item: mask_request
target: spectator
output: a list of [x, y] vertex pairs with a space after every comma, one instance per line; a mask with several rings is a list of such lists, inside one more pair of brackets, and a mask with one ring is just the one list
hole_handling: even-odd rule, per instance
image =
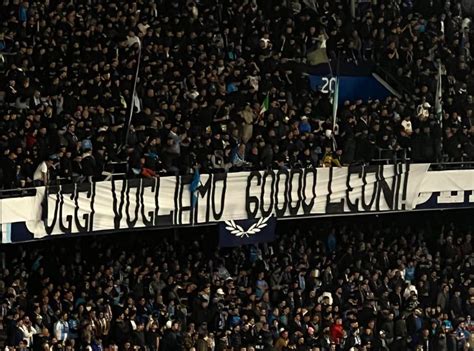
[[46, 160], [40, 163], [36, 169], [33, 176], [33, 180], [35, 185], [38, 186], [43, 185], [47, 185], [49, 184], [51, 171], [53, 169], [54, 159], [55, 159], [54, 155], [52, 155]]
[[56, 338], [59, 343], [64, 344], [66, 340], [68, 340], [69, 335], [69, 331], [68, 316], [66, 312], [63, 312], [60, 317], [58, 321], [55, 323], [54, 328], [54, 334]]
[[[185, 231], [178, 241], [163, 234], [158, 242], [155, 235], [121, 235], [121, 240], [104, 236], [91, 241], [91, 237], [7, 247], [6, 268], [0, 272], [2, 328], [8, 346], [41, 349], [46, 345], [71, 350], [103, 348], [173, 350], [224, 350], [229, 347], [262, 349], [273, 347], [278, 350], [314, 348], [344, 350], [352, 347], [413, 350], [421, 348], [463, 350], [470, 341], [472, 330], [471, 314], [474, 290], [469, 285], [472, 275], [469, 264], [472, 254], [451, 255], [469, 242], [471, 229], [467, 224], [465, 212], [451, 212], [445, 216], [441, 214], [421, 216], [417, 213], [414, 221], [405, 214], [394, 215], [376, 224], [368, 219], [340, 219], [336, 226], [329, 220], [281, 223], [280, 238], [269, 244], [222, 250], [209, 250], [211, 233], [196, 237], [195, 229], [188, 234], [190, 240], [199, 240], [191, 245], [182, 245], [189, 239]], [[405, 280], [411, 264], [416, 269], [412, 281]], [[455, 225], [437, 225], [447, 220], [457, 221]], [[331, 251], [327, 245], [334, 240]]]
[[83, 153], [81, 159], [81, 166], [83, 174], [89, 182], [92, 182], [98, 175], [98, 171], [96, 162], [94, 157], [92, 154], [92, 150], [88, 148], [86, 148]]
[[[33, 337], [37, 332], [35, 329], [31, 324], [29, 317], [24, 317], [24, 319], [20, 321], [19, 326], [19, 328], [22, 334], [22, 342], [24, 342], [24, 346], [25, 348], [34, 346], [33, 345]], [[22, 346], [21, 344], [20, 347]]]
[[6, 156], [3, 157], [2, 166], [2, 174], [3, 182], [7, 188], [13, 188], [18, 186], [17, 177], [17, 168], [16, 161], [17, 157], [16, 153], [12, 151], [6, 150]]
[[[50, 154], [62, 154], [59, 169], [51, 173], [49, 181], [58, 176], [62, 182], [101, 179], [103, 166], [112, 161], [127, 163], [129, 177], [152, 177], [162, 174], [190, 174], [196, 162], [206, 171], [233, 171], [273, 167], [338, 166], [336, 159], [343, 165], [359, 162], [372, 162], [380, 154], [389, 159], [409, 158], [415, 162], [450, 161], [473, 160], [472, 102], [473, 88], [470, 72], [473, 64], [470, 40], [472, 33], [471, 18], [458, 1], [440, 1], [438, 6], [420, 6], [409, 1], [397, 5], [365, 1], [357, 2], [355, 18], [340, 2], [291, 1], [280, 4], [260, 1], [226, 0], [218, 4], [192, 1], [185, 4], [104, 2], [64, 4], [6, 0], [0, 6], [0, 48], [4, 78], [0, 81], [3, 103], [0, 113], [0, 150], [7, 159], [12, 150], [22, 147], [24, 154], [3, 167], [2, 186], [6, 188], [35, 185], [30, 168], [36, 169]], [[306, 74], [314, 69], [309, 63], [321, 62], [320, 57], [352, 65], [353, 69], [376, 62], [402, 97], [390, 97], [383, 101], [341, 101], [336, 128], [332, 126], [331, 102], [327, 94], [310, 91]], [[223, 150], [230, 147], [232, 155], [239, 155], [236, 166], [215, 169], [211, 162], [217, 134]], [[438, 122], [435, 97], [438, 66], [442, 73], [444, 119]], [[240, 164], [251, 157], [256, 142], [258, 146], [258, 163]], [[81, 158], [86, 149], [93, 151], [83, 162]], [[90, 173], [92, 158], [98, 170]], [[137, 38], [141, 41], [140, 58], [138, 54]], [[332, 148], [324, 159], [326, 146]], [[239, 143], [245, 145], [245, 150], [238, 150]], [[335, 141], [326, 135], [330, 130]]]

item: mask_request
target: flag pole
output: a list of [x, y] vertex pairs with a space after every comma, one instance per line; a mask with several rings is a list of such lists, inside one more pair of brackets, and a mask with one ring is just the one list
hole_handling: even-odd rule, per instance
[[[326, 57], [327, 55], [328, 59], [327, 61], [331, 77], [331, 78], [334, 77], [332, 68], [331, 61], [328, 56], [326, 51]], [[322, 45], [326, 50], [326, 43], [328, 36], [327, 38], [327, 34], [325, 30], [323, 30], [324, 32], [325, 40], [323, 44]], [[336, 73], [337, 75], [337, 72]]]
[[134, 115], [135, 103], [135, 99], [137, 95], [137, 82], [139, 78], [140, 66], [142, 51], [142, 45], [141, 41], [139, 37], [135, 36], [133, 42], [128, 43], [129, 46], [133, 46], [134, 44], [138, 44], [138, 53], [136, 69], [133, 84], [132, 94], [131, 98], [129, 115], [126, 121], [126, 129], [123, 138], [123, 143], [119, 149], [126, 148], [127, 146], [132, 120]]
[[337, 115], [339, 95], [339, 63], [340, 65], [339, 57], [339, 53], [337, 57], [336, 71], [335, 84], [332, 101], [333, 108], [332, 111], [332, 129], [333, 143], [334, 151], [335, 151], [337, 147], [335, 137], [335, 132], [337, 119]]
[[443, 119], [442, 96], [442, 66], [441, 59], [438, 63], [438, 72], [436, 89], [435, 108], [435, 112], [437, 123], [439, 124], [441, 131], [440, 150], [442, 155], [443, 150], [444, 130], [443, 126], [444, 122]]

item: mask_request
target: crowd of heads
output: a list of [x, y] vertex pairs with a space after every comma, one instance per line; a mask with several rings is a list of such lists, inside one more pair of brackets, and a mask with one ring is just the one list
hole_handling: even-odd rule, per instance
[[[53, 182], [80, 182], [102, 179], [104, 172], [115, 172], [114, 164], [124, 162], [129, 177], [153, 177], [166, 174], [188, 174], [197, 166], [207, 172], [290, 167], [336, 166], [379, 159], [410, 159], [416, 162], [461, 161], [473, 159], [473, 100], [471, 40], [473, 34], [470, 17], [458, 1], [429, 0], [419, 1], [358, 1], [353, 14], [347, 1], [294, 0], [282, 1], [239, 0], [205, 1], [110, 1], [96, 0], [68, 2], [4, 0], [0, 5], [0, 52], [4, 75], [0, 79], [2, 98], [0, 113], [0, 147], [2, 154], [2, 184], [6, 189]], [[325, 46], [330, 61], [343, 60], [357, 67], [363, 62], [377, 62], [402, 87], [400, 97], [391, 97], [384, 101], [341, 101], [337, 126], [333, 128], [331, 96], [310, 90], [306, 71], [316, 50]], [[439, 64], [443, 79], [443, 116], [436, 117], [436, 84]], [[261, 106], [267, 95], [269, 99], [268, 109]]]
[[[5, 0], [0, 4], [0, 115], [1, 187], [12, 188], [59, 182], [97, 181], [124, 161], [129, 177], [187, 174], [197, 167], [203, 173], [275, 168], [299, 168], [367, 163], [380, 158], [409, 158], [414, 162], [461, 161], [473, 159], [474, 91], [470, 42], [474, 34], [469, 15], [458, 0], [358, 1], [353, 18], [350, 5], [344, 1], [294, 0], [109, 1], [97, 0], [65, 2], [58, 0], [35, 1]], [[123, 350], [187, 351], [254, 350], [464, 350], [470, 348], [474, 299], [471, 230], [457, 225], [431, 226], [431, 218], [411, 227], [402, 219], [380, 227], [332, 224], [321, 229], [318, 222], [308, 222], [304, 230], [286, 229], [274, 243], [223, 250], [213, 247], [206, 236], [195, 235], [186, 244], [174, 238], [128, 236], [126, 240], [87, 238], [13, 247], [3, 252], [0, 274], [0, 340], [11, 350], [100, 350], [110, 346]], [[336, 129], [333, 125], [331, 96], [310, 90], [306, 70], [315, 51], [324, 46], [330, 61], [341, 60], [356, 67], [365, 62], [376, 62], [400, 91], [401, 96], [378, 100], [341, 102]], [[442, 115], [437, 116], [436, 84], [441, 66], [443, 94]]]
[[279, 351], [354, 350], [468, 350], [472, 342], [474, 304], [472, 227], [465, 226], [465, 213], [461, 213], [455, 224], [438, 225], [440, 218], [447, 223], [448, 216], [436, 215], [409, 217], [403, 214], [379, 221], [355, 220], [326, 221], [310, 220], [279, 224], [279, 238], [271, 243], [228, 249], [215, 249], [215, 228], [180, 231], [179, 239], [164, 232], [123, 234], [112, 236], [88, 237], [8, 247], [3, 253], [0, 274], [0, 339], [10, 351], [15, 347], [24, 350], [101, 350], [105, 349], [178, 351], [205, 350], [214, 351], [275, 350]]

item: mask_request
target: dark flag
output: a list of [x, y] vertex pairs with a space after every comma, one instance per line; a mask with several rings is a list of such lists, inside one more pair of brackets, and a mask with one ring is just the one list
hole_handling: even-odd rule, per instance
[[274, 241], [275, 239], [276, 218], [272, 216], [265, 218], [261, 218], [257, 220], [243, 220], [237, 221], [231, 220], [219, 223], [219, 247], [235, 247], [243, 245], [255, 244]]

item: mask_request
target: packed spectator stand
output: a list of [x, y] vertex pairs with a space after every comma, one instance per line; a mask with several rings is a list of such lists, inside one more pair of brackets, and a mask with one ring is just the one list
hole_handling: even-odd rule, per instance
[[[121, 172], [130, 177], [152, 177], [165, 174], [188, 174], [197, 165], [205, 172], [211, 172], [288, 167], [339, 166], [357, 162], [368, 163], [379, 158], [418, 162], [462, 161], [473, 160], [473, 100], [471, 40], [473, 34], [468, 2], [435, 0], [358, 1], [353, 8], [350, 1], [289, 0], [153, 1], [29, 1], [5, 0], [0, 5], [0, 95], [0, 147], [2, 154], [1, 183], [4, 188], [16, 188], [54, 182], [79, 182], [103, 179], [104, 175]], [[340, 101], [337, 124], [333, 129], [331, 96], [310, 90], [304, 67], [311, 67], [311, 53], [325, 45], [332, 67], [339, 60], [357, 67], [367, 62], [375, 63], [391, 85], [400, 91], [400, 97], [391, 97], [384, 101]], [[442, 116], [437, 116], [435, 93], [439, 65], [441, 65], [443, 93]], [[266, 95], [269, 99], [269, 108], [262, 111]]]
[[[132, 178], [190, 174], [196, 167], [203, 173], [290, 168], [325, 167], [382, 162], [464, 162], [474, 160], [474, 72], [470, 42], [474, 33], [471, 2], [456, 0], [156, 0], [152, 1], [56, 0], [2, 0], [0, 8], [0, 189], [25, 188], [39, 185], [98, 181], [119, 174]], [[472, 216], [468, 211], [446, 213], [386, 215], [389, 217], [290, 221], [278, 224], [278, 239], [272, 243], [217, 250], [212, 227], [177, 229], [169, 233], [123, 233], [112, 236], [92, 236], [9, 246], [0, 248], [0, 346], [7, 350], [57, 351], [61, 350], [228, 351], [404, 350], [464, 351], [474, 347]], [[336, 77], [339, 65], [350, 65], [355, 70], [371, 66], [397, 93], [383, 101], [339, 101], [336, 125], [333, 120], [334, 95], [311, 90], [307, 74], [317, 65], [327, 65]], [[438, 98], [438, 75], [442, 77], [442, 104]]]
[[472, 219], [467, 210], [443, 213], [396, 214], [385, 217], [293, 221], [280, 223], [278, 239], [272, 243], [216, 250], [215, 229], [203, 227], [166, 233], [156, 232], [92, 236], [11, 246], [1, 251], [0, 289], [1, 303], [0, 344], [23, 350], [99, 350], [105, 349], [178, 351], [265, 350], [287, 351], [346, 350], [469, 350], [472, 344], [474, 293], [473, 282]]

